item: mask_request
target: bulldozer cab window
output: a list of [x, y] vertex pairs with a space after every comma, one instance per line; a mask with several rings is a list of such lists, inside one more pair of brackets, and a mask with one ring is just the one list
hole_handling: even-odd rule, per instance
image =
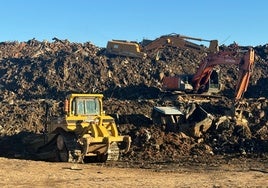
[[76, 114], [79, 115], [99, 115], [100, 111], [100, 105], [98, 99], [76, 99]]

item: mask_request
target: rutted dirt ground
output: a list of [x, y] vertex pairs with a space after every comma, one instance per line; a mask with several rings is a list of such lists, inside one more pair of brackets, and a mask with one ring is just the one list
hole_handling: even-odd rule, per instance
[[193, 164], [185, 166], [177, 163], [173, 164], [156, 164], [152, 167], [144, 166], [132, 168], [125, 166], [127, 162], [117, 163], [117, 165], [108, 163], [104, 164], [82, 164], [60, 163], [54, 163], [35, 161], [0, 158], [1, 171], [0, 172], [0, 187], [75, 187], [79, 186], [86, 187], [136, 187], [140, 186], [145, 187], [267, 187], [268, 181], [267, 160], [265, 166], [254, 160], [249, 161], [244, 159], [236, 159], [227, 163], [215, 165]]
[[[1, 101], [0, 118], [0, 151], [1, 175], [1, 183], [6, 186], [19, 185], [26, 188], [31, 185], [64, 187], [74, 185], [117, 187], [124, 185], [128, 187], [138, 186], [153, 187], [171, 186], [184, 187], [215, 187], [236, 186], [247, 187], [267, 185], [268, 121], [267, 117], [268, 109], [267, 62], [267, 45], [254, 47], [256, 54], [256, 60], [249, 88], [245, 95], [245, 100], [249, 103], [246, 115], [249, 122], [249, 131], [238, 126], [231, 120], [226, 120], [218, 126], [213, 125], [201, 138], [195, 138], [176, 132], [166, 132], [160, 127], [153, 124], [151, 117], [152, 106], [173, 102], [163, 100], [164, 93], [161, 89], [160, 75], [189, 74], [193, 74], [203, 56], [203, 52], [193, 53], [189, 50], [169, 47], [162, 49], [161, 58], [157, 61], [149, 57], [145, 59], [111, 56], [105, 55], [105, 49], [101, 49], [90, 43], [71, 43], [67, 40], [56, 40], [53, 42], [30, 40], [26, 42], [0, 42], [0, 95]], [[72, 92], [93, 93], [103, 93], [105, 97], [104, 105], [107, 113], [115, 117], [121, 134], [126, 134], [131, 136], [133, 142], [129, 153], [123, 155], [117, 163], [108, 162], [104, 164], [78, 164], [74, 167], [70, 164], [51, 163], [38, 161], [29, 156], [27, 139], [29, 135], [38, 134], [43, 131], [47, 116], [54, 116], [62, 113], [59, 107], [65, 95]], [[203, 109], [215, 116], [217, 120], [228, 113], [231, 109], [235, 83], [237, 76], [237, 66], [221, 66], [223, 89], [221, 97], [202, 104]], [[48, 115], [47, 106], [51, 109]]]

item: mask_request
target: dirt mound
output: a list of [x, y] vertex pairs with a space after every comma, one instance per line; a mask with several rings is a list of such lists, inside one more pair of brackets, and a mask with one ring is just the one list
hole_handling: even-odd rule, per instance
[[[30, 40], [26, 42], [0, 42], [0, 88], [1, 107], [0, 114], [1, 119], [0, 128], [0, 156], [25, 157], [22, 141], [26, 134], [43, 132], [47, 117], [60, 114], [59, 105], [64, 98], [66, 94], [73, 92], [86, 93], [102, 93], [106, 96], [104, 103], [107, 113], [115, 117], [121, 133], [130, 135], [133, 141], [131, 151], [122, 158], [135, 161], [144, 160], [154, 160], [159, 161], [168, 160], [175, 161], [179, 156], [198, 155], [229, 154], [237, 153], [245, 155], [267, 155], [268, 123], [267, 116], [268, 112], [267, 87], [268, 72], [267, 65], [267, 45], [255, 47], [257, 59], [249, 88], [245, 98], [249, 104], [247, 116], [249, 121], [250, 135], [241, 127], [237, 127], [232, 120], [224, 121], [219, 127], [212, 127], [208, 132], [198, 139], [177, 132], [167, 132], [161, 127], [154, 125], [151, 118], [151, 113], [154, 106], [163, 104], [160, 77], [162, 73], [166, 75], [187, 74], [194, 74], [204, 54], [200, 53], [193, 53], [189, 50], [169, 47], [164, 48], [159, 61], [149, 58], [144, 59], [124, 57], [111, 57], [106, 55], [105, 50], [90, 43], [72, 43], [67, 40], [61, 40], [54, 38], [54, 42]], [[216, 102], [205, 103], [203, 107], [210, 113], [218, 117], [226, 116], [226, 111], [230, 110], [237, 76], [237, 66], [221, 66], [222, 73], [221, 80], [225, 88], [221, 94], [226, 97]], [[47, 107], [53, 108], [52, 114], [47, 114]]]

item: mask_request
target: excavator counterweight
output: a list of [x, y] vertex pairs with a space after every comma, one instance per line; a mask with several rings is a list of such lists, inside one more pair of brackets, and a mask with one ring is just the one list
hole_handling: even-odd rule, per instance
[[114, 55], [131, 57], [140, 58], [146, 58], [146, 53], [142, 52], [141, 49], [140, 45], [136, 42], [131, 41], [119, 40], [110, 40], [112, 41], [108, 41], [106, 48], [106, 53], [109, 55]]

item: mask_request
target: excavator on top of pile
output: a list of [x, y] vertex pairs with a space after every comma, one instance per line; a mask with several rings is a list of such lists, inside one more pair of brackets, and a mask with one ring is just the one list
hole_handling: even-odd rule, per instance
[[[193, 51], [205, 51], [209, 53], [218, 51], [218, 41], [216, 40], [209, 40], [198, 38], [191, 37], [177, 34], [171, 34], [167, 35], [164, 35], [154, 40], [145, 40], [145, 39], [141, 42], [139, 43], [134, 41], [120, 40], [111, 40], [107, 42], [106, 51], [107, 55], [115, 55], [131, 57], [139, 58], [143, 58], [143, 59], [149, 56], [151, 58], [153, 57], [154, 59], [159, 60], [160, 54], [160, 50], [164, 48], [165, 47], [175, 47], [185, 49], [190, 49]], [[196, 44], [192, 42], [190, 42], [191, 40], [208, 42], [210, 43], [208, 48], [204, 47], [206, 46]]]
[[131, 137], [127, 135], [121, 136], [118, 131], [117, 126], [113, 118], [105, 113], [103, 109], [103, 94], [71, 94], [67, 96], [64, 105], [64, 114], [56, 117], [48, 118], [47, 125], [46, 123], [44, 134], [41, 134], [38, 138], [34, 137], [32, 141], [27, 140], [24, 142], [33, 144], [29, 147], [35, 158], [40, 160], [70, 162], [104, 162], [107, 160], [118, 160], [120, 153], [128, 152], [131, 142]]
[[[220, 91], [220, 87], [219, 78], [216, 76], [214, 80], [211, 79], [211, 75], [213, 74], [215, 65], [237, 65], [239, 68], [238, 78], [234, 94], [233, 101], [232, 117], [236, 122], [236, 124], [244, 127], [249, 130], [247, 124], [247, 120], [243, 117], [243, 113], [247, 105], [242, 99], [243, 95], [247, 90], [253, 68], [255, 57], [254, 49], [250, 48], [243, 52], [239, 52], [239, 47], [235, 44], [231, 49], [220, 51], [216, 53], [210, 53], [204, 58], [196, 72], [191, 78], [183, 76], [171, 77], [163, 77], [163, 88], [166, 90], [180, 90], [187, 91], [193, 98], [189, 97], [187, 102], [189, 107], [183, 112], [176, 107], [172, 106], [157, 106], [153, 108], [152, 118], [155, 122], [157, 124], [165, 125], [170, 129], [175, 127], [176, 130], [181, 129], [187, 130], [188, 134], [198, 137], [210, 127], [214, 119], [213, 115], [205, 111], [197, 102], [197, 96], [202, 96], [203, 93], [212, 89], [215, 93], [215, 87], [217, 92]], [[195, 120], [190, 126], [189, 124], [189, 119]]]

